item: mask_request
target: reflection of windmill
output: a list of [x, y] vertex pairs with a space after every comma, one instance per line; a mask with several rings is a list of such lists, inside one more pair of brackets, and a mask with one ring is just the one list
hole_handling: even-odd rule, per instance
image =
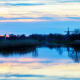
[[69, 31], [69, 28], [68, 26], [68, 31], [64, 31], [67, 32], [67, 36], [71, 35], [70, 34], [70, 32], [74, 32], [73, 31]]

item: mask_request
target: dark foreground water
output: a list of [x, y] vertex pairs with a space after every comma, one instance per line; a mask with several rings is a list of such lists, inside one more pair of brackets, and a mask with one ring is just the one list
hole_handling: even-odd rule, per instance
[[68, 47], [61, 47], [57, 46], [59, 47], [37, 47], [37, 48], [35, 47], [26, 49], [16, 50], [4, 51], [0, 51], [0, 80], [80, 80], [80, 63], [79, 65], [80, 59], [80, 49]]

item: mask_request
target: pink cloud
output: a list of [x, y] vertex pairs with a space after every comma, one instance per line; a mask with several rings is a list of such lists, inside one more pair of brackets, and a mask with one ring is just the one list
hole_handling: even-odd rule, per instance
[[18, 19], [16, 20], [0, 20], [0, 22], [38, 22], [49, 21], [49, 20], [36, 19]]

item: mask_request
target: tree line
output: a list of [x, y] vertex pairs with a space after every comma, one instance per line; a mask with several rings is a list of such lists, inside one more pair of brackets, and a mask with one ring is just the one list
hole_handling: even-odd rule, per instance
[[68, 37], [67, 34], [55, 34], [57, 33], [53, 34], [54, 33], [46, 34], [32, 34], [27, 37], [26, 38], [25, 34], [19, 35], [15, 36], [17, 35], [10, 35], [9, 38], [6, 39], [13, 40], [21, 40], [32, 39], [41, 41], [42, 40], [49, 40], [47, 41], [54, 40], [59, 40], [57, 41], [64, 40], [80, 40], [80, 29], [75, 29]]

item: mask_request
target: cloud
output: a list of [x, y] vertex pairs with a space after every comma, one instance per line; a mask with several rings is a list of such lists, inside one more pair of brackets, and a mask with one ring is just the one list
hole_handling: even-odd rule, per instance
[[34, 74], [30, 75], [31, 74], [23, 75], [18, 74], [8, 75], [8, 74], [4, 76], [6, 77], [46, 77], [43, 75], [32, 75]]
[[80, 78], [69, 78], [65, 77], [61, 77], [58, 79], [65, 80], [80, 80]]
[[[79, 0], [75, 2], [74, 0], [69, 0], [71, 1], [67, 0], [63, 1], [65, 0], [55, 0], [57, 1], [53, 0], [54, 1], [50, 0], [36, 0], [38, 1], [32, 0], [25, 1], [17, 0], [15, 1], [11, 0], [5, 1], [7, 0], [2, 0], [4, 1], [0, 1], [2, 6], [0, 6], [0, 17], [6, 18], [8, 19], [4, 19], [0, 21], [3, 22], [15, 22], [15, 21], [19, 22], [23, 21], [22, 22], [25, 21], [23, 22], [28, 22], [27, 20], [24, 20], [24, 18], [27, 19], [27, 18], [31, 19], [31, 20], [28, 21], [30, 22], [32, 20], [33, 22], [32, 18], [33, 19], [41, 19], [36, 21], [41, 21], [42, 19], [42, 21], [46, 20], [47, 22], [47, 20], [52, 21], [61, 21], [59, 20], [64, 21], [72, 21], [70, 20], [75, 21], [79, 21], [79, 19], [69, 18], [70, 17], [80, 17], [80, 2], [79, 2], [80, 0]], [[12, 20], [11, 20], [12, 18], [17, 18]], [[23, 17], [23, 20], [22, 19]]]
[[45, 4], [39, 3], [34, 3], [36, 4], [32, 3], [14, 3], [16, 4], [10, 3], [6, 3], [4, 4], [0, 4], [0, 6], [4, 5], [5, 6], [35, 6], [39, 5], [43, 5]]
[[76, 20], [80, 20], [80, 17], [68, 17], [68, 18]]
[[7, 18], [1, 17], [0, 16], [0, 20], [7, 20]]
[[15, 20], [0, 20], [0, 22], [38, 22], [49, 21], [49, 20], [36, 19], [17, 19]]
[[24, 18], [20, 17], [22, 18], [9, 18], [11, 19], [0, 17], [0, 22], [44, 22], [57, 21], [80, 21], [80, 18], [76, 17], [63, 17], [57, 16], [54, 16], [50, 17], [44, 17], [32, 18], [30, 17], [26, 18], [28, 17]]
[[80, 2], [80, 0], [56, 0], [60, 3], [65, 3], [76, 2]]

